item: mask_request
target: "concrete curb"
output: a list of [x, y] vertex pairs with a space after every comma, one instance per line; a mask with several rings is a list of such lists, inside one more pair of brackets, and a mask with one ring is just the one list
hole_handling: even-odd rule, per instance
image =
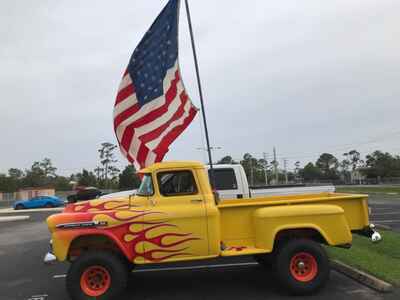
[[58, 207], [54, 208], [47, 208], [29, 209], [15, 210], [12, 208], [0, 209], [0, 214], [8, 214], [13, 213], [11, 214], [16, 214], [36, 212], [45, 212], [50, 211], [58, 212], [63, 210], [65, 208], [63, 207]]
[[380, 292], [387, 293], [393, 291], [393, 286], [390, 284], [384, 281], [364, 272], [347, 265], [339, 261], [335, 260], [331, 260], [331, 267], [335, 270], [373, 289]]
[[0, 223], [3, 222], [7, 222], [22, 221], [27, 220], [31, 217], [29, 216], [8, 216], [6, 217], [0, 217]]

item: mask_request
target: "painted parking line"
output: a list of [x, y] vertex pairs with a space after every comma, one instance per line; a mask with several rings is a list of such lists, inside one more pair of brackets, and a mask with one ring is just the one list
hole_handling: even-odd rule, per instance
[[56, 207], [54, 208], [42, 208], [30, 209], [26, 209], [16, 210], [12, 208], [0, 209], [0, 214], [4, 214], [15, 213], [19, 214], [19, 213], [38, 212], [49, 212], [54, 211], [56, 212], [61, 211], [65, 208], [63, 207]]
[[383, 212], [381, 213], [372, 213], [372, 216], [376, 216], [391, 215], [400, 215], [400, 212]]
[[[238, 267], [249, 266], [260, 265], [256, 262], [249, 262], [247, 263], [241, 263], [225, 264], [203, 265], [197, 266], [179, 267], [163, 268], [141, 269], [132, 271], [132, 273], [141, 273], [154, 272], [171, 271], [188, 270], [209, 269], [217, 268], [234, 267]], [[67, 274], [62, 274], [58, 275], [54, 275], [53, 278], [56, 279], [65, 278]]]
[[370, 222], [377, 223], [399, 223], [400, 225], [400, 219], [396, 219], [398, 220], [376, 220]]

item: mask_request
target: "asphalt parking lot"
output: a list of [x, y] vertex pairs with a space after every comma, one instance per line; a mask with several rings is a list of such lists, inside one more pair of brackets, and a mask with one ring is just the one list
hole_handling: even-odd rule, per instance
[[[179, 264], [156, 266], [149, 268], [138, 268], [131, 276], [128, 290], [118, 299], [122, 300], [135, 299], [278, 299], [306, 299], [302, 297], [292, 297], [279, 287], [272, 273], [259, 266], [250, 258], [231, 258], [220, 260], [204, 261], [188, 264]], [[53, 299], [60, 300], [69, 299], [65, 289], [65, 275], [69, 264], [59, 264], [52, 266], [45, 266], [42, 262], [43, 257], [48, 248], [49, 235], [44, 220], [51, 212], [29, 213], [31, 217], [28, 221], [0, 223], [0, 300], [32, 300]], [[324, 299], [399, 299], [398, 292], [387, 294], [380, 294], [340, 274], [333, 271], [328, 285], [317, 294], [306, 298]]]
[[384, 225], [391, 227], [395, 231], [400, 232], [400, 198], [387, 196], [385, 197], [381, 195], [369, 195], [369, 205], [372, 209], [372, 213], [370, 217], [371, 223]]

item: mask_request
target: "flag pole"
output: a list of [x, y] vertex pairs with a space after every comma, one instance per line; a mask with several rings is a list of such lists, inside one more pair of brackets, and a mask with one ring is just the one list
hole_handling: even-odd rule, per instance
[[191, 40], [192, 49], [194, 58], [196, 73], [200, 99], [201, 104], [201, 108], [203, 119], [207, 148], [208, 155], [210, 168], [211, 182], [214, 188], [215, 188], [214, 181], [213, 166], [211, 150], [209, 139], [208, 129], [207, 124], [205, 111], [203, 97], [201, 82], [200, 77], [199, 67], [198, 63], [194, 38], [192, 25], [190, 12], [189, 7], [188, 0], [185, 0], [186, 11], [189, 28]]

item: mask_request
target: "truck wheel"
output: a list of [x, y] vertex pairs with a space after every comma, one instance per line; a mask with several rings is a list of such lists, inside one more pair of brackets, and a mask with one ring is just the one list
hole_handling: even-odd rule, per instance
[[303, 295], [312, 293], [318, 290], [326, 283], [329, 278], [330, 268], [328, 256], [322, 247], [317, 243], [313, 241], [305, 239], [296, 239], [288, 242], [279, 249], [276, 259], [276, 269], [279, 281], [293, 294]]
[[70, 296], [74, 300], [86, 300], [93, 299], [104, 300], [115, 299], [125, 288], [127, 284], [128, 276], [126, 267], [123, 261], [116, 255], [111, 252], [101, 251], [89, 251], [79, 256], [71, 265], [68, 271], [66, 281], [67, 290]]

